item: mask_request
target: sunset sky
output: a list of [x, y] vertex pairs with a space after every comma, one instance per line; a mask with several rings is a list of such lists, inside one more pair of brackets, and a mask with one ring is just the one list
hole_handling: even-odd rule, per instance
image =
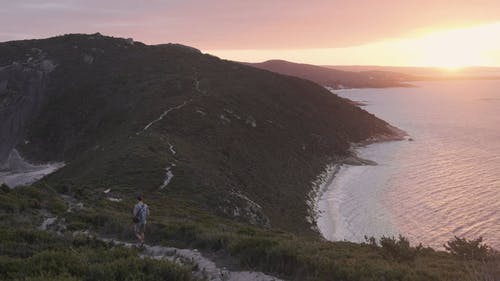
[[258, 0], [248, 1], [222, 0], [207, 1], [183, 0], [122, 0], [116, 1], [94, 0], [0, 0], [0, 41], [46, 37], [68, 33], [89, 33], [100, 32], [106, 35], [128, 37], [150, 44], [173, 42], [189, 45], [220, 57], [242, 61], [261, 61], [269, 59], [284, 59], [299, 62], [336, 65], [374, 65], [459, 67], [473, 65], [500, 66], [500, 1], [480, 0], [475, 1], [413, 0], [383, 0], [371, 1], [363, 0], [337, 1]]

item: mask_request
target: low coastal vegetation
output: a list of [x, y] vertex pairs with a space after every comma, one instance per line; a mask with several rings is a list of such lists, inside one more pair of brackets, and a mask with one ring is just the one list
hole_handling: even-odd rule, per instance
[[71, 238], [58, 236], [49, 233], [31, 229], [21, 229], [9, 230], [3, 225], [0, 234], [2, 245], [0, 249], [0, 280], [111, 280], [162, 280], [185, 281], [191, 280], [191, 270], [171, 262], [140, 258], [136, 249], [130, 249], [119, 247], [86, 237], [77, 237]]
[[[498, 256], [491, 249], [487, 260], [466, 259], [461, 253], [484, 248], [483, 244], [457, 238], [447, 244], [456, 249], [450, 253], [419, 246], [413, 248], [405, 237], [367, 238], [367, 243], [331, 242], [310, 236], [297, 235], [275, 229], [265, 229], [191, 211], [185, 207], [185, 214], [161, 212], [153, 213], [148, 229], [148, 243], [186, 248], [195, 248], [205, 253], [230, 258], [240, 268], [258, 270], [274, 274], [286, 280], [460, 280], [468, 281], [497, 279], [477, 279], [483, 276], [498, 276], [494, 264], [498, 265]], [[35, 187], [23, 187], [12, 190], [2, 188], [0, 195], [2, 203], [7, 200], [12, 203], [1, 205], [2, 237], [0, 276], [5, 279], [36, 280], [48, 275], [55, 280], [97, 280], [89, 277], [103, 276], [104, 280], [161, 280], [158, 276], [171, 276], [166, 280], [190, 280], [189, 269], [166, 262], [139, 259], [139, 252], [134, 249], [125, 249], [83, 236], [73, 235], [84, 232], [103, 237], [115, 237], [122, 240], [133, 240], [128, 212], [133, 198], [121, 202], [99, 201], [85, 201], [81, 208], [68, 211], [67, 205], [54, 190], [44, 186], [42, 181]], [[57, 214], [59, 226], [48, 227], [48, 232], [35, 229], [50, 210], [51, 215]], [[153, 199], [152, 195], [146, 197], [153, 210], [162, 201]], [[183, 203], [171, 201], [171, 208], [175, 210]], [[23, 226], [13, 230], [12, 225]], [[126, 276], [130, 279], [119, 279]]]
[[485, 244], [482, 237], [475, 239], [469, 240], [465, 238], [455, 237], [444, 245], [444, 248], [448, 251], [453, 255], [464, 259], [471, 260], [487, 261], [495, 257], [495, 251]]

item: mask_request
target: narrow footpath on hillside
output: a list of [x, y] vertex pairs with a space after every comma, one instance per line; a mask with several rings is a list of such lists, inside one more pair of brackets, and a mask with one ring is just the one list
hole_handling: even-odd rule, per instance
[[[146, 259], [164, 260], [191, 267], [193, 276], [199, 280], [216, 281], [285, 281], [261, 272], [249, 271], [242, 271], [230, 270], [224, 267], [220, 267], [212, 260], [204, 256], [197, 249], [184, 249], [172, 247], [167, 247], [156, 245], [144, 245], [139, 251], [140, 257]], [[45, 219], [37, 229], [62, 235], [61, 231], [65, 229], [64, 220], [57, 217], [51, 214], [47, 211], [44, 215]], [[111, 238], [107, 238], [93, 235], [88, 231], [76, 231], [71, 234], [74, 236], [82, 235], [121, 247], [126, 247], [128, 248], [137, 247], [136, 243], [121, 241]], [[76, 210], [83, 208], [83, 204], [72, 197], [64, 195], [62, 197], [68, 205], [68, 211]]]

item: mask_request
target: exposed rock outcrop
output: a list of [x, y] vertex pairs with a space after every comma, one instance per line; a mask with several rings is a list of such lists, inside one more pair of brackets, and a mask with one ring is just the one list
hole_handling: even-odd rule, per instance
[[28, 61], [23, 63], [15, 62], [9, 65], [0, 68], [0, 165], [5, 162], [11, 152], [16, 146], [23, 139], [25, 126], [33, 119], [42, 102], [46, 96], [46, 87], [49, 73], [53, 71], [56, 66], [51, 60], [47, 59], [45, 54], [40, 49], [34, 49], [32, 56], [28, 58]]

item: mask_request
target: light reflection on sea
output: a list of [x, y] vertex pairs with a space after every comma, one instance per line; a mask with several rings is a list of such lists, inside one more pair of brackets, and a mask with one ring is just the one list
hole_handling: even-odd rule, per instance
[[418, 242], [438, 248], [455, 235], [471, 238], [482, 236], [489, 245], [500, 250], [500, 80], [495, 80], [472, 81], [419, 82], [416, 88], [371, 89], [349, 90], [335, 92], [341, 96], [357, 101], [364, 101], [368, 104], [363, 108], [392, 124], [408, 132], [414, 141], [391, 142], [371, 145], [359, 150], [360, 156], [379, 162], [379, 166], [344, 167], [333, 182], [326, 196], [329, 201], [329, 213], [335, 225], [331, 239], [361, 241], [365, 235], [402, 234], [409, 237], [412, 242]]

